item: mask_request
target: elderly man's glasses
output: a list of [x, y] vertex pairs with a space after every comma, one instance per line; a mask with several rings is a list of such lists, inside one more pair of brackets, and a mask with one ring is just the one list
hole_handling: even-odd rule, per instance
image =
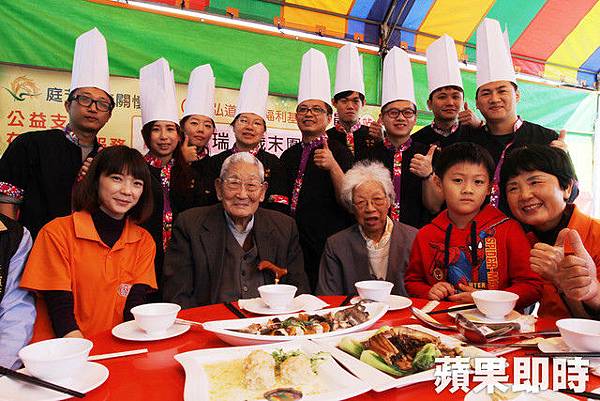
[[393, 119], [397, 119], [400, 115], [401, 114], [404, 118], [409, 119], [413, 118], [416, 114], [415, 110], [413, 109], [406, 109], [400, 110], [395, 108], [391, 108], [391, 109], [385, 111], [384, 114]]
[[262, 184], [259, 180], [255, 180], [243, 181], [237, 178], [226, 178], [222, 180], [225, 188], [231, 191], [241, 191], [243, 186], [248, 193], [253, 193], [258, 192], [262, 188]]
[[310, 107], [305, 106], [301, 106], [296, 109], [296, 113], [299, 115], [305, 115], [309, 113], [310, 111], [314, 115], [321, 115], [327, 112], [326, 111], [326, 110], [320, 107], [316, 106]]
[[109, 112], [112, 108], [112, 103], [102, 100], [95, 100], [85, 95], [78, 95], [70, 99], [76, 101], [80, 105], [84, 107], [89, 107], [95, 103], [97, 110], [104, 112]]
[[376, 209], [387, 205], [387, 198], [375, 198], [370, 200], [362, 199], [359, 200], [355, 202], [354, 201], [354, 205], [357, 209], [362, 210], [366, 210], [371, 203]]

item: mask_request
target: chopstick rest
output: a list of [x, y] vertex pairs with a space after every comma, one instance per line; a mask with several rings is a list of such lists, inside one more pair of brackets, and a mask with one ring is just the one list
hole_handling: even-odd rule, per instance
[[85, 394], [47, 381], [31, 376], [15, 371], [11, 369], [0, 366], [0, 375], [4, 375], [8, 377], [41, 387], [60, 392], [79, 398], [85, 397]]

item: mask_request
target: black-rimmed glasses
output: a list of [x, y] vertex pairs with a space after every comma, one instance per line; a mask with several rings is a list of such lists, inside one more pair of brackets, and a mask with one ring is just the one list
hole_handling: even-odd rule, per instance
[[80, 105], [84, 107], [91, 107], [91, 105], [95, 103], [96, 107], [98, 111], [106, 112], [111, 111], [113, 107], [111, 103], [100, 99], [99, 100], [95, 100], [88, 96], [84, 95], [77, 95], [70, 99], [76, 101]]

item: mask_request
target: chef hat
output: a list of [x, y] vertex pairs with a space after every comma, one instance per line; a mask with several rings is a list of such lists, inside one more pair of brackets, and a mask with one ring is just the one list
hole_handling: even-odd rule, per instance
[[453, 39], [447, 35], [443, 35], [429, 46], [426, 51], [427, 63], [428, 86], [430, 94], [436, 90], [448, 86], [454, 86], [463, 88], [462, 80], [459, 65], [455, 44]]
[[94, 87], [102, 90], [110, 95], [109, 72], [107, 50], [106, 40], [97, 28], [93, 29], [80, 35], [76, 40], [73, 60], [72, 75], [70, 91], [80, 88], [87, 87]]
[[410, 59], [407, 53], [399, 47], [393, 47], [384, 59], [383, 68], [382, 97], [382, 107], [391, 102], [398, 100], [406, 100], [411, 102], [416, 105], [414, 93], [414, 85]]
[[501, 81], [509, 81], [516, 84], [516, 77], [509, 49], [507, 47], [506, 41], [499, 24], [497, 20], [486, 18], [479, 26], [477, 30], [476, 59], [477, 57], [477, 75], [476, 73], [477, 88], [490, 82]]
[[215, 78], [211, 67], [208, 63], [197, 67], [191, 72], [188, 85], [188, 92], [184, 107], [183, 117], [194, 115], [200, 115], [208, 117], [214, 121], [214, 108], [215, 86]]
[[243, 113], [253, 113], [260, 116], [266, 121], [266, 117], [269, 82], [269, 72], [261, 62], [252, 66], [245, 71], [242, 80], [236, 111], [236, 116]]
[[331, 106], [331, 91], [329, 71], [327, 61], [325, 55], [321, 52], [312, 48], [303, 55], [300, 76], [298, 94], [298, 105], [306, 100], [320, 100]]
[[145, 66], [140, 69], [140, 98], [142, 113], [142, 124], [144, 125], [149, 122], [159, 120], [170, 121], [179, 124], [178, 113], [178, 108], [175, 91], [175, 85], [173, 71], [170, 70], [168, 60], [161, 58], [154, 62]]
[[365, 96], [363, 76], [362, 61], [355, 45], [347, 44], [339, 49], [337, 59], [335, 85], [334, 95], [347, 91], [355, 91]]

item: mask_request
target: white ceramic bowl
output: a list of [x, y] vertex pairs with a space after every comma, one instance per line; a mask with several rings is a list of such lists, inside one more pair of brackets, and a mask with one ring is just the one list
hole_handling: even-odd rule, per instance
[[298, 288], [292, 285], [280, 284], [272, 284], [268, 285], [265, 285], [258, 287], [259, 294], [264, 303], [273, 309], [284, 309], [290, 305], [294, 298], [297, 289]]
[[79, 338], [57, 338], [33, 343], [21, 349], [18, 354], [29, 373], [38, 378], [52, 382], [55, 382], [75, 376], [77, 372], [81, 370], [86, 362], [93, 344], [90, 340]]
[[379, 302], [385, 302], [389, 297], [394, 284], [390, 282], [379, 280], [367, 280], [365, 281], [360, 281], [355, 283], [355, 286], [359, 295], [363, 299], [367, 299]]
[[591, 352], [600, 352], [600, 321], [586, 319], [570, 318], [557, 320], [556, 324], [565, 343], [572, 349], [576, 351]]
[[492, 319], [504, 319], [514, 308], [519, 297], [518, 295], [511, 292], [498, 290], [481, 290], [472, 292], [472, 296], [475, 304], [478, 310], [489, 318]]
[[132, 313], [138, 326], [148, 334], [159, 334], [164, 332], [173, 325], [177, 315], [181, 308], [179, 305], [172, 303], [150, 303], [137, 306], [131, 309], [131, 313]]

